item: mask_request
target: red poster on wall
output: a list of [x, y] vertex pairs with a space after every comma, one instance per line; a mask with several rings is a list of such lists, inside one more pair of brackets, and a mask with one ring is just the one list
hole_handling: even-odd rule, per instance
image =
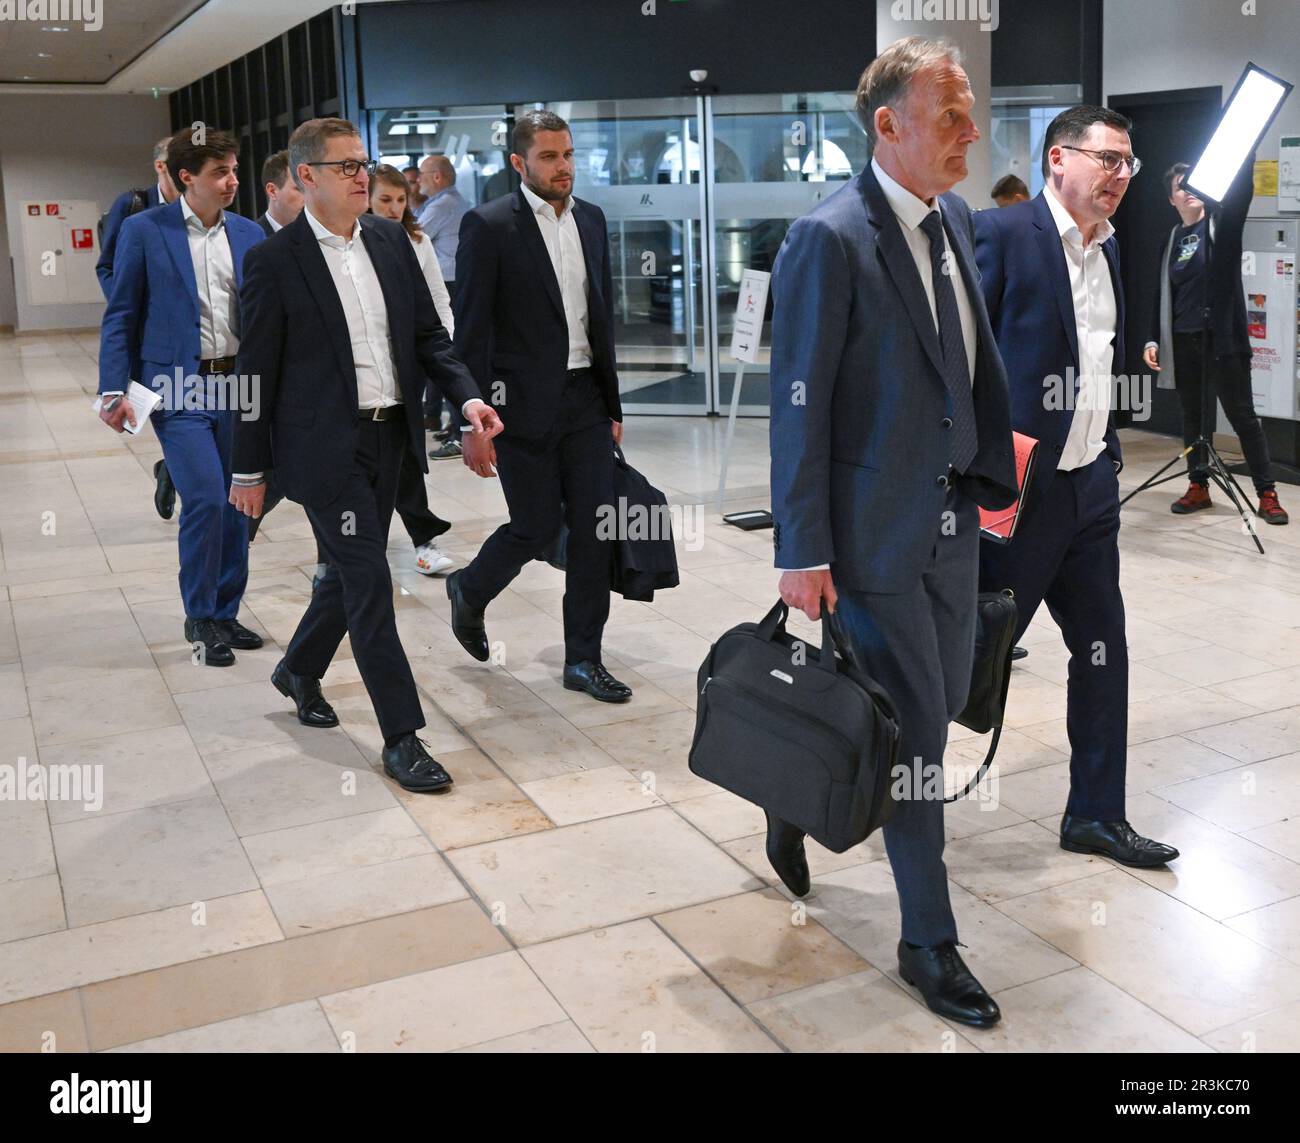
[[91, 228], [74, 228], [71, 232], [73, 249], [80, 250], [86, 250], [93, 249], [93, 240]]

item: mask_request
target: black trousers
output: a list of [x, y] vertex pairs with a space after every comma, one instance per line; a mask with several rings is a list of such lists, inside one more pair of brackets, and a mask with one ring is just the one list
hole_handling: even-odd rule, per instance
[[598, 536], [598, 510], [614, 508], [612, 427], [603, 400], [588, 370], [570, 373], [554, 425], [544, 437], [532, 440], [510, 439], [509, 430], [495, 438], [497, 468], [511, 518], [489, 537], [476, 557], [463, 571], [459, 581], [468, 604], [483, 609], [559, 534], [562, 516], [569, 529], [563, 609], [566, 661], [600, 660], [603, 628], [609, 614], [611, 542]]
[[403, 453], [398, 476], [395, 508], [413, 544], [417, 549], [450, 529], [451, 524], [433, 513], [429, 506], [424, 475], [415, 457], [408, 450]]
[[386, 547], [403, 453], [408, 452], [406, 420], [400, 416], [386, 422], [362, 421], [352, 467], [340, 494], [325, 507], [305, 509], [328, 567], [286, 650], [285, 663], [290, 672], [317, 678], [323, 677], [345, 633], [350, 637], [353, 654], [386, 739], [422, 728], [425, 722], [411, 669], [397, 633]]
[[980, 591], [1013, 590], [1019, 612], [1015, 638], [1019, 642], [1041, 603], [1045, 603], [1070, 653], [1067, 692], [1067, 733], [1070, 744], [1070, 789], [1066, 811], [1087, 820], [1113, 821], [1124, 820], [1129, 669], [1124, 606], [1119, 584], [1119, 485], [1112, 461], [1105, 452], [1086, 466], [1072, 470], [1039, 469], [1014, 538], [1007, 546], [983, 540], [980, 545]]
[[[1261, 422], [1254, 408], [1251, 387], [1250, 358], [1242, 356], [1217, 357], [1210, 355], [1209, 374], [1212, 387], [1238, 437], [1258, 495], [1274, 488], [1269, 451]], [[1173, 332], [1173, 341], [1177, 390], [1182, 408], [1184, 444], [1189, 446], [1197, 437], [1200, 429], [1202, 393], [1202, 370], [1206, 347], [1205, 334]], [[1188, 470], [1191, 481], [1204, 486], [1209, 484], [1204, 449], [1197, 449], [1188, 456]], [[1212, 422], [1206, 428], [1205, 436], [1213, 436]]]

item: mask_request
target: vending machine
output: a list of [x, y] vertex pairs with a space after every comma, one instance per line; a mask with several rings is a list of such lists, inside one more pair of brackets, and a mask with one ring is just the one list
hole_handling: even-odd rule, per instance
[[1297, 292], [1297, 255], [1300, 250], [1300, 219], [1252, 218], [1246, 222], [1243, 238], [1243, 277], [1249, 338], [1252, 351], [1252, 387], [1255, 409], [1262, 416], [1300, 421], [1300, 311]]

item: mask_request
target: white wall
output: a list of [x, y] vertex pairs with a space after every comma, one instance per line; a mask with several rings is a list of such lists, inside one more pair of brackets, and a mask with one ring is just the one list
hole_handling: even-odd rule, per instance
[[[911, 35], [920, 35], [930, 39], [945, 38], [955, 43], [963, 52], [964, 64], [975, 100], [972, 116], [982, 136], [981, 140], [970, 147], [967, 154], [968, 176], [954, 188], [973, 208], [980, 209], [994, 206], [988, 194], [994, 181], [988, 144], [991, 131], [990, 89], [991, 85], [991, 31], [981, 31], [978, 20], [941, 20], [899, 21], [894, 19], [893, 11], [917, 10], [917, 5], [900, 7], [891, 0], [877, 0], [877, 54], [896, 41]], [[970, 10], [979, 6], [972, 4], [963, 7]]]
[[[1104, 7], [1103, 96], [1221, 85], [1226, 99], [1247, 61], [1300, 86], [1300, 4], [1293, 0], [1157, 0], [1106, 0]], [[1297, 89], [1287, 101], [1259, 147], [1258, 159], [1278, 159], [1279, 136], [1300, 134], [1300, 93]], [[1277, 216], [1276, 197], [1255, 197], [1252, 215]], [[1242, 11], [1254, 7], [1257, 15]]]
[[168, 100], [145, 96], [0, 94], [0, 179], [3, 183], [3, 216], [0, 220], [0, 325], [11, 325], [18, 331], [97, 327], [103, 312], [103, 303], [71, 305], [29, 306], [19, 227], [19, 203], [25, 199], [90, 199], [98, 202], [101, 214], [122, 191], [152, 183], [152, 145], [170, 131]]

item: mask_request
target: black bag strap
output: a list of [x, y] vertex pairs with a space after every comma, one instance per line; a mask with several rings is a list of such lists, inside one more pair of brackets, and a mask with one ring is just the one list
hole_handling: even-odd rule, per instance
[[[1001, 721], [993, 730], [991, 740], [985, 757], [976, 773], [962, 790], [944, 799], [945, 803], [951, 803], [964, 798], [976, 788], [987, 773], [995, 756], [1003, 726]], [[1004, 712], [1009, 689], [1012, 647], [1008, 652], [1004, 673], [1001, 700], [1001, 706]]]
[[[822, 643], [817, 666], [832, 674], [836, 673], [835, 653], [837, 649], [843, 651], [826, 611], [823, 609], [821, 621], [822, 627]], [[756, 634], [765, 641], [772, 642], [777, 635], [785, 633], [785, 626], [789, 613], [789, 608], [783, 600], [779, 600], [758, 625]]]

